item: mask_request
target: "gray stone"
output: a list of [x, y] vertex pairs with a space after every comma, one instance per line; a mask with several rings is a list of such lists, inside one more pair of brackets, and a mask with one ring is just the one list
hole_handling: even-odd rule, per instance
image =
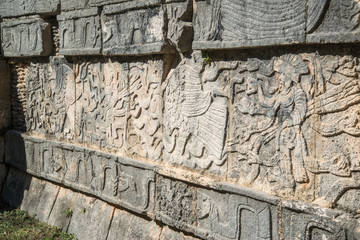
[[76, 200], [75, 208], [73, 209], [71, 208], [66, 211], [72, 215], [69, 227], [67, 232], [73, 233], [80, 239], [100, 239], [98, 240], [106, 239], [114, 210], [114, 207], [108, 205], [104, 202], [84, 195], [80, 195]]
[[14, 207], [20, 207], [21, 204], [23, 199], [25, 190], [30, 188], [29, 187], [31, 182], [31, 176], [14, 168], [10, 168], [4, 185], [2, 191], [2, 199], [7, 203]]
[[101, 50], [101, 31], [100, 20], [97, 8], [90, 8], [92, 9], [87, 9], [68, 12], [63, 13], [57, 17], [59, 24], [60, 44], [60, 48], [59, 53], [63, 55], [96, 55], [100, 54]]
[[[306, 40], [307, 43], [330, 43], [353, 42], [359, 42], [360, 38], [359, 20], [356, 16], [360, 13], [360, 7], [359, 2], [351, 0], [335, 1], [317, 1], [311, 0], [308, 5], [308, 12], [310, 17], [307, 18], [307, 30], [308, 34]], [[318, 21], [314, 20], [318, 18]]]
[[192, 1], [188, 0], [184, 2], [169, 3], [166, 5], [167, 9], [167, 18], [168, 24], [167, 35], [167, 39], [176, 47], [177, 51], [181, 52], [185, 52], [190, 50], [193, 36], [192, 15], [193, 10], [192, 7]]
[[190, 236], [186, 235], [182, 232], [180, 232], [170, 229], [168, 226], [164, 226], [162, 229], [161, 234], [159, 240], [170, 240], [168, 239], [175, 240], [191, 240], [200, 239]]
[[[165, 25], [165, 14], [162, 7], [157, 7], [159, 1], [146, 1], [145, 6], [143, 6], [145, 2], [141, 2], [133, 1], [133, 2], [114, 5], [104, 7], [102, 18], [102, 31], [103, 55], [134, 55], [153, 54], [170, 52], [171, 49], [165, 43], [166, 36]], [[147, 8], [136, 10], [130, 10], [133, 8], [137, 8], [141, 6]], [[156, 7], [149, 7], [154, 5]]]
[[10, 165], [16, 167], [20, 169], [26, 170], [27, 168], [26, 157], [25, 152], [25, 145], [24, 140], [21, 135], [21, 134], [15, 131], [9, 131], [6, 133], [5, 140], [5, 162]]
[[58, 194], [60, 187], [48, 182], [40, 180], [32, 176], [29, 188], [24, 190], [24, 197], [20, 206], [20, 209], [27, 212], [31, 215], [35, 215], [37, 219], [43, 222], [47, 222]]
[[134, 240], [138, 239], [155, 240], [159, 239], [161, 231], [161, 228], [153, 221], [143, 219], [136, 216], [130, 213], [123, 211], [119, 209], [115, 209], [114, 215], [112, 221], [109, 231], [107, 239], [110, 240], [116, 240], [121, 236], [122, 239]]
[[168, 225], [187, 231], [191, 232], [195, 232], [195, 221], [196, 223], [195, 211], [196, 189], [189, 185], [182, 182], [158, 176], [156, 184], [156, 219], [161, 221]]
[[[8, 129], [11, 124], [11, 106], [10, 97], [11, 99], [10, 93], [11, 93], [10, 89], [11, 85], [10, 74], [10, 69], [6, 61], [2, 60], [0, 60], [0, 104], [1, 108], [0, 113], [0, 133], [4, 132]], [[3, 156], [3, 151], [4, 153], [3, 147], [0, 147], [0, 156]], [[3, 138], [1, 142], [0, 146], [3, 146]]]
[[46, 22], [42, 19], [38, 17], [33, 17], [26, 19], [21, 19], [5, 21], [1, 23], [1, 37], [2, 47], [3, 53], [5, 57], [15, 57], [38, 56], [48, 56], [52, 51], [51, 25]]
[[359, 220], [352, 218], [352, 216], [337, 211], [311, 206], [310, 204], [302, 202], [287, 201], [283, 202], [282, 215], [283, 235], [290, 239], [298, 239], [300, 238], [305, 240], [318, 239], [332, 239], [334, 240], [359, 239], [360, 235]]
[[[92, 7], [96, 7], [100, 6], [107, 5], [124, 2], [127, 2], [127, 4], [134, 4], [132, 3], [136, 1], [122, 0], [79, 0], [75, 1], [71, 0], [61, 0], [61, 10], [64, 11], [70, 11], [80, 9], [84, 9]], [[142, 2], [138, 0], [135, 2], [141, 2], [139, 3], [145, 5], [146, 3], [146, 1], [142, 1], [145, 3], [141, 3]]]
[[24, 16], [22, 15], [39, 14], [54, 15], [58, 13], [60, 5], [60, 0], [1, 0], [0, 3], [1, 6], [0, 11], [0, 15], [2, 18], [15, 17]]
[[20, 147], [19, 141], [24, 145], [22, 150], [12, 149], [18, 152], [8, 151], [6, 159], [8, 164], [24, 170], [36, 176], [45, 178], [49, 180], [64, 184], [72, 189], [82, 191], [141, 214], [152, 213], [154, 208], [154, 188], [155, 174], [152, 170], [151, 166], [132, 160], [123, 159], [111, 154], [80, 147], [72, 144], [62, 144], [58, 142], [31, 137], [25, 137], [24, 143], [21, 134], [14, 132], [8, 132], [7, 137], [7, 145]]
[[[80, 194], [72, 191], [69, 189], [61, 188], [57, 196], [49, 217], [47, 221], [48, 224], [55, 226], [57, 226], [64, 231], [67, 231], [68, 228], [71, 220], [72, 215], [71, 213], [72, 209], [76, 209], [77, 208], [76, 203], [77, 198], [81, 195]], [[83, 211], [86, 211], [86, 206], [83, 206]]]
[[223, 49], [257, 47], [264, 46], [283, 45], [305, 43], [327, 43], [358, 42], [360, 38], [358, 30], [359, 20], [356, 16], [359, 14], [359, 7], [358, 2], [351, 0], [340, 1], [314, 0], [307, 1], [303, 0], [294, 2], [280, 0], [269, 2], [265, 0], [255, 2], [248, 0], [240, 2], [233, 0], [212, 0], [210, 1], [196, 1], [196, 5], [194, 17], [194, 25], [195, 33], [193, 47], [195, 49]]

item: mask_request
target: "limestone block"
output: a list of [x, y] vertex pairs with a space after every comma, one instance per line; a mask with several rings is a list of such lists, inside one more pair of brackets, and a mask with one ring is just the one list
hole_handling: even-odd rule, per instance
[[90, 8], [92, 9], [87, 9], [68, 12], [65, 12], [60, 15], [58, 15], [60, 40], [60, 48], [59, 53], [63, 55], [99, 55], [101, 51], [101, 34], [100, 19], [98, 15], [98, 8]]
[[150, 54], [165, 53], [170, 51], [165, 42], [166, 37], [165, 24], [166, 17], [163, 9], [160, 5], [160, 1], [156, 0], [150, 1], [134, 1], [116, 4], [114, 5], [104, 6], [102, 18], [102, 31], [103, 55], [139, 55]]
[[90, 149], [84, 148], [71, 144], [63, 144], [59, 142], [44, 140], [32, 137], [26, 137], [24, 142], [22, 135], [10, 131], [7, 135], [7, 144], [10, 147], [16, 144], [20, 148], [23, 143], [21, 154], [14, 155], [14, 152], [9, 150], [6, 157], [7, 163], [24, 170], [31, 174], [56, 182], [61, 183], [76, 190], [82, 191], [141, 214], [152, 213], [154, 208], [154, 191], [155, 173], [151, 170], [152, 166], [137, 161]]
[[159, 240], [169, 240], [167, 239], [176, 240], [192, 240], [199, 239], [194, 237], [185, 235], [183, 232], [175, 231], [168, 227], [169, 226], [164, 226], [161, 232], [161, 236], [160, 236]]
[[29, 188], [31, 180], [31, 176], [14, 168], [10, 168], [4, 185], [2, 191], [2, 199], [7, 203], [14, 207], [20, 207], [21, 204], [24, 197], [24, 193], [26, 189], [30, 189]]
[[[0, 132], [3, 132], [10, 126], [11, 122], [11, 106], [10, 97], [11, 99], [10, 92], [11, 83], [10, 76], [10, 69], [6, 61], [2, 60], [0, 60], [0, 111]], [[2, 151], [4, 150], [0, 151], [0, 156], [2, 156]]]
[[351, 215], [341, 212], [309, 205], [311, 204], [303, 202], [286, 201], [282, 203], [282, 213], [283, 235], [290, 239], [302, 239], [306, 240], [315, 239], [332, 239], [336, 240], [357, 239], [360, 237], [359, 220], [351, 218]]
[[55, 15], [59, 10], [60, 4], [60, 0], [1, 0], [0, 3], [1, 6], [0, 11], [0, 15], [2, 18], [15, 17], [24, 16], [22, 15], [38, 14]]
[[167, 19], [168, 23], [167, 36], [168, 40], [176, 47], [178, 51], [183, 52], [189, 51], [191, 49], [191, 45], [193, 36], [192, 15], [192, 2], [188, 0], [181, 2], [173, 2], [167, 1], [166, 8], [167, 6]]
[[304, 43], [355, 42], [359, 41], [360, 37], [358, 29], [359, 21], [357, 17], [359, 13], [359, 2], [351, 0], [336, 0], [332, 1], [328, 0], [302, 0], [294, 2], [284, 0], [268, 1], [264, 0], [258, 1], [245, 0], [240, 2], [235, 0], [229, 0], [221, 1], [217, 0], [205, 1], [196, 1], [196, 7], [194, 17], [194, 27], [195, 31], [193, 49], [207, 49], [240, 48], [293, 44]]
[[25, 144], [23, 139], [21, 135], [18, 133], [14, 131], [8, 131], [5, 136], [5, 162], [10, 165], [16, 167], [20, 169], [26, 170], [27, 168], [26, 158], [25, 153]]
[[[278, 201], [270, 197], [260, 194], [255, 191], [245, 191], [241, 190], [236, 194], [223, 194], [219, 192], [202, 188], [196, 188], [186, 183], [159, 176], [156, 187], [157, 193], [156, 218], [169, 225], [185, 231], [191, 232], [200, 237], [210, 239], [279, 239], [277, 221], [277, 205]], [[225, 184], [221, 190], [231, 190]]]
[[[55, 202], [51, 211], [49, 218], [48, 217], [47, 223], [54, 226], [58, 226], [61, 230], [67, 231], [68, 228], [71, 220], [71, 211], [75, 210], [77, 207], [76, 205], [77, 199], [80, 195], [79, 193], [72, 191], [69, 189], [61, 188], [58, 194]], [[86, 206], [83, 206], [83, 211], [86, 211]]]
[[124, 239], [134, 240], [139, 239], [143, 239], [152, 240], [159, 239], [160, 234], [162, 229], [153, 221], [146, 220], [138, 217], [130, 213], [123, 211], [119, 209], [115, 209], [114, 215], [112, 221], [109, 231], [107, 239], [110, 240], [114, 240], [119, 239], [120, 235]]
[[52, 51], [51, 26], [46, 22], [42, 19], [38, 17], [32, 17], [30, 18], [5, 21], [1, 23], [1, 35], [2, 49], [5, 57], [41, 56], [45, 56], [49, 55]]
[[[80, 9], [84, 9], [92, 7], [96, 7], [100, 6], [113, 4], [117, 3], [126, 2], [130, 3], [133, 1], [125, 0], [79, 0], [75, 1], [71, 0], [61, 0], [61, 10], [64, 11], [70, 11]], [[147, 1], [142, 1], [145, 2]]]
[[43, 222], [47, 222], [58, 194], [60, 187], [53, 184], [49, 182], [37, 179], [34, 176], [31, 180], [29, 188], [24, 190], [24, 197], [20, 207], [20, 209], [27, 212], [31, 215], [36, 215], [36, 218]]
[[84, 195], [80, 195], [76, 200], [75, 209], [71, 209], [71, 221], [67, 232], [73, 233], [80, 239], [97, 239], [101, 240], [106, 239], [107, 235], [110, 225], [114, 208], [102, 201]]

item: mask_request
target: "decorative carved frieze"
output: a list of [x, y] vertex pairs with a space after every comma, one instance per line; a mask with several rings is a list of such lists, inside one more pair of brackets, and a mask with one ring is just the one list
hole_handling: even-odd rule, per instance
[[25, 19], [20, 19], [5, 21], [1, 23], [1, 37], [2, 47], [3, 53], [5, 57], [17, 57], [40, 56], [48, 56], [52, 51], [51, 27], [49, 23], [46, 22], [41, 18], [37, 16]]

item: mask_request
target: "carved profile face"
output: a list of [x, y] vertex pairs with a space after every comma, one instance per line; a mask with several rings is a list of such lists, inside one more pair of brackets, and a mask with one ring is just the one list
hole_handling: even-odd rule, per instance
[[258, 83], [257, 79], [252, 76], [248, 76], [246, 79], [246, 83], [245, 81], [246, 86], [246, 90], [245, 90], [247, 95], [252, 95], [257, 93], [258, 89]]

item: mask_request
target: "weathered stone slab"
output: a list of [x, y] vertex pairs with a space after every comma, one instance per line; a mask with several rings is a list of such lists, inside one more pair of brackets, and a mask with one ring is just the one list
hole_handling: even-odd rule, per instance
[[115, 208], [97, 199], [92, 198], [84, 195], [80, 195], [76, 200], [75, 209], [69, 209], [68, 211], [71, 216], [71, 221], [67, 232], [74, 233], [80, 239], [94, 239], [105, 240], [109, 229], [114, 209]]
[[29, 188], [24, 190], [24, 197], [20, 206], [20, 209], [27, 212], [31, 215], [36, 215], [37, 219], [43, 222], [47, 222], [58, 194], [60, 187], [53, 184], [49, 182], [43, 181], [36, 178], [32, 178], [30, 184]]
[[357, 42], [360, 40], [358, 31], [359, 19], [356, 17], [359, 12], [359, 6], [357, 1], [349, 0], [335, 0], [331, 1], [327, 0], [303, 0], [294, 2], [285, 0], [268, 1], [264, 0], [258, 1], [245, 0], [240, 2], [235, 0], [226, 0], [222, 1], [218, 0], [204, 1], [198, 0], [196, 4], [194, 19], [194, 25], [195, 33], [193, 47], [195, 49], [221, 49], [257, 47], [264, 46], [283, 45], [305, 43], [328, 43]]
[[[6, 159], [8, 164], [24, 170], [36, 176], [60, 183], [77, 190], [91, 194], [109, 202], [139, 213], [145, 214], [153, 212], [154, 206], [154, 188], [155, 174], [150, 165], [133, 160], [119, 157], [114, 155], [81, 147], [71, 144], [64, 144], [59, 142], [44, 140], [32, 137], [25, 137], [25, 148], [16, 155], [12, 151], [8, 151], [9, 156]], [[21, 145], [23, 136], [15, 132], [8, 132], [7, 137], [10, 150], [12, 145]]]
[[166, 1], [168, 27], [167, 32], [167, 39], [176, 47], [178, 52], [185, 52], [190, 50], [193, 37], [192, 15], [193, 9], [192, 1], [188, 0], [183, 2], [175, 1]]
[[161, 232], [161, 236], [160, 236], [159, 240], [169, 240], [167, 239], [176, 240], [192, 240], [199, 239], [194, 237], [185, 235], [183, 232], [179, 232], [171, 229], [167, 226], [164, 226]]
[[196, 188], [185, 183], [163, 177], [159, 177], [156, 185], [157, 193], [157, 199], [156, 218], [169, 225], [186, 231], [191, 232], [200, 237], [208, 239], [279, 239], [277, 221], [277, 205], [264, 202], [263, 199], [258, 200], [256, 194], [250, 197], [239, 194], [225, 194], [215, 191], [202, 188]]
[[[10, 92], [11, 85], [10, 74], [10, 70], [9, 66], [5, 60], [0, 60], [0, 104], [1, 108], [0, 113], [0, 133], [4, 133], [11, 123], [11, 104], [10, 100], [11, 96], [10, 97], [11, 91]], [[0, 142], [0, 156], [3, 156], [4, 148], [4, 141], [3, 137], [1, 137]], [[3, 157], [0, 157], [0, 162], [2, 162], [1, 158]]]
[[[87, 8], [100, 6], [107, 5], [124, 2], [127, 2], [131, 4], [131, 3], [135, 1], [123, 0], [80, 0], [76, 1], [70, 0], [61, 0], [61, 10], [64, 11], [69, 11], [81, 9], [85, 9]], [[138, 0], [136, 1], [139, 2]], [[145, 2], [147, 1], [142, 1]]]
[[[61, 188], [58, 194], [55, 202], [53, 206], [49, 217], [47, 221], [48, 224], [58, 227], [64, 231], [67, 231], [71, 220], [71, 211], [76, 208], [76, 201], [80, 194], [76, 192], [74, 192], [69, 189]], [[84, 211], [86, 211], [86, 205], [85, 207]]]
[[63, 55], [96, 55], [100, 54], [101, 50], [101, 31], [100, 20], [97, 8], [90, 8], [92, 9], [87, 9], [68, 12], [63, 13], [57, 17], [59, 24], [60, 44], [60, 48], [59, 53]]
[[2, 18], [13, 17], [24, 16], [22, 15], [38, 14], [55, 15], [59, 10], [60, 4], [60, 0], [1, 0], [0, 3], [1, 6], [0, 11], [0, 15]]
[[153, 221], [146, 220], [124, 211], [115, 208], [114, 214], [109, 231], [107, 239], [110, 240], [117, 240], [121, 236], [122, 239], [136, 240], [137, 239], [145, 239], [152, 240], [159, 239], [161, 231], [161, 228]]
[[282, 212], [283, 236], [289, 239], [302, 239], [306, 240], [317, 239], [332, 239], [336, 240], [359, 239], [360, 235], [359, 220], [351, 217], [352, 216], [341, 212], [314, 206], [304, 202], [286, 201], [282, 203]]
[[8, 21], [1, 22], [1, 34], [2, 50], [5, 57], [41, 56], [45, 56], [49, 55], [52, 51], [51, 26], [46, 22], [42, 19], [38, 17], [34, 17], [26, 19], [20, 19]]
[[29, 187], [31, 182], [31, 176], [21, 171], [14, 168], [10, 168], [4, 185], [2, 191], [2, 199], [9, 204], [14, 207], [20, 207], [21, 204], [23, 199], [25, 190], [30, 188]]
[[[135, 1], [106, 6], [103, 8], [102, 23], [102, 31], [103, 55], [137, 55], [150, 54], [165, 53], [170, 51], [165, 42], [166, 37], [165, 24], [165, 14], [162, 7], [160, 7], [159, 1]], [[144, 9], [131, 10], [135, 8], [142, 8]]]

